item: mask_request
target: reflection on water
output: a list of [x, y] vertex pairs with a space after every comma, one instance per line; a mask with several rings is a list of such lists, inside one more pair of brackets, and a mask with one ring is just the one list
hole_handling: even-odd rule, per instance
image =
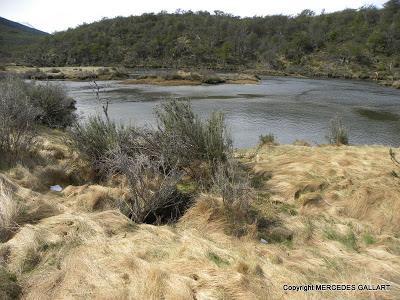
[[[204, 117], [214, 110], [224, 111], [236, 147], [250, 147], [257, 143], [259, 135], [273, 132], [281, 143], [291, 143], [298, 138], [313, 143], [326, 143], [325, 138], [330, 119], [339, 114], [350, 132], [350, 142], [354, 144], [382, 144], [400, 146], [400, 90], [377, 86], [372, 83], [337, 80], [320, 80], [266, 77], [259, 85], [235, 85], [231, 84], [212, 86], [162, 86], [140, 85], [124, 85], [117, 82], [98, 82], [102, 89], [101, 97], [110, 101], [110, 115], [115, 119], [124, 123], [140, 125], [155, 125], [153, 109], [162, 100], [169, 97], [191, 99], [195, 111]], [[70, 94], [77, 100], [78, 112], [84, 116], [95, 113], [99, 110], [90, 84], [86, 82], [64, 82]]]

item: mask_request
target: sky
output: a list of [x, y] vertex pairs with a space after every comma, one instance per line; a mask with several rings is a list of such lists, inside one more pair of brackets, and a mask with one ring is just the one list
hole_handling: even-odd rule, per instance
[[98, 0], [0, 0], [0, 16], [18, 22], [30, 25], [40, 30], [51, 33], [72, 28], [84, 23], [90, 23], [99, 20], [104, 17], [111, 18], [118, 16], [127, 16], [153, 12], [157, 13], [161, 11], [174, 12], [178, 9], [197, 11], [202, 10], [210, 11], [219, 10], [238, 16], [261, 16], [277, 14], [295, 15], [306, 9], [310, 9], [319, 14], [324, 8], [326, 12], [331, 12], [351, 8], [359, 8], [363, 6], [372, 4], [380, 7], [388, 0], [310, 0], [306, 1], [290, 0], [200, 0], [193, 1], [187, 0], [110, 0], [106, 1]]

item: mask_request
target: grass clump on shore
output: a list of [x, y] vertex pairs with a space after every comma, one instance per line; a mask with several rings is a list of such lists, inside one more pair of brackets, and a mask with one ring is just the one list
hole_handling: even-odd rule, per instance
[[268, 145], [272, 145], [276, 144], [276, 138], [274, 134], [272, 133], [271, 133], [264, 135], [260, 135], [259, 138], [259, 146]]
[[343, 121], [340, 117], [336, 116], [330, 121], [329, 126], [328, 133], [326, 137], [331, 145], [348, 145], [349, 143], [349, 136], [347, 128], [344, 126]]

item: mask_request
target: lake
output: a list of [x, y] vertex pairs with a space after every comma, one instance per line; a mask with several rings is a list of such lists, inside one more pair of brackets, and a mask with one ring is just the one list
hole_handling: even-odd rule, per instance
[[[298, 139], [304, 140], [312, 144], [326, 143], [326, 136], [330, 120], [337, 115], [341, 117], [348, 130], [351, 144], [381, 144], [393, 146], [400, 146], [400, 90], [378, 86], [373, 83], [359, 81], [306, 79], [279, 77], [264, 77], [259, 85], [238, 85], [234, 84], [191, 86], [124, 85], [115, 81], [97, 82], [101, 88], [101, 97], [110, 101], [109, 114], [113, 119], [126, 124], [155, 126], [154, 107], [166, 98], [190, 98], [195, 112], [205, 117], [211, 112], [217, 110], [225, 113], [227, 124], [233, 138], [235, 148], [245, 148], [255, 146], [261, 134], [274, 133], [279, 143], [291, 143]], [[77, 101], [78, 114], [84, 117], [101, 111], [90, 84], [85, 82], [60, 81], [68, 90], [69, 95]]]

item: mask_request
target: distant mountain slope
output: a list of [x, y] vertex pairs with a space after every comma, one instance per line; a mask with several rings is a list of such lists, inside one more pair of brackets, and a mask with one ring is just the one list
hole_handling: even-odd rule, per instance
[[0, 17], [0, 62], [7, 62], [14, 61], [15, 57], [19, 56], [26, 46], [30, 45], [34, 43], [44, 36], [48, 35], [48, 33], [38, 30], [16, 22]]

